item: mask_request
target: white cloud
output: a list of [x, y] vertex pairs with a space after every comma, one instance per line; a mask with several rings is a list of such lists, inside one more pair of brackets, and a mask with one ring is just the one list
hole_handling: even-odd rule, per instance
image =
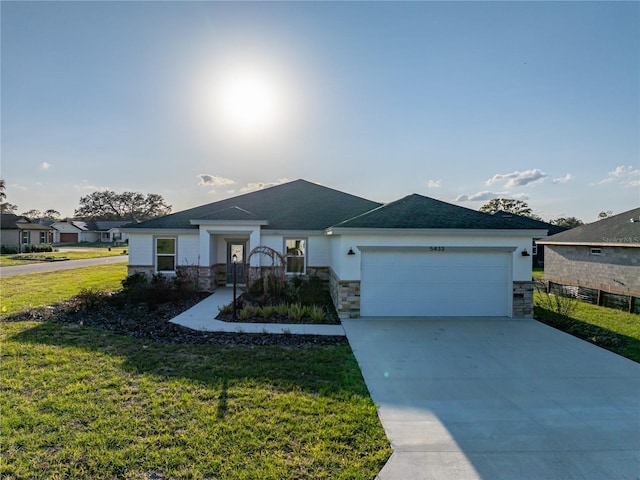
[[507, 192], [500, 192], [483, 191], [473, 194], [462, 194], [455, 198], [455, 202], [478, 201], [487, 201], [491, 200], [495, 198], [509, 198], [521, 200], [525, 200], [529, 197], [525, 194], [510, 194]]
[[230, 179], [208, 174], [199, 174], [198, 177], [200, 180], [198, 184], [199, 185], [217, 186], [221, 186], [235, 184], [235, 181]]
[[91, 184], [90, 184], [86, 181], [81, 185], [75, 185], [75, 188], [79, 190], [103, 191], [108, 191], [112, 189], [109, 187], [102, 186], [98, 186]]
[[45, 161], [41, 163], [39, 168], [42, 170], [47, 170], [53, 167], [53, 165]]
[[427, 183], [427, 187], [430, 188], [440, 188], [442, 185], [442, 180], [440, 179], [438, 180], [429, 180]]
[[565, 183], [573, 179], [573, 175], [569, 173], [567, 173], [564, 177], [560, 177], [552, 179], [552, 183], [555, 184], [561, 183]]
[[290, 181], [286, 178], [281, 178], [274, 182], [260, 182], [248, 183], [247, 186], [240, 189], [240, 193], [246, 193], [261, 190], [269, 187], [279, 185]]
[[607, 184], [617, 182], [627, 187], [635, 187], [640, 186], [640, 169], [635, 168], [632, 166], [618, 166], [612, 171], [608, 172], [607, 177], [597, 182], [588, 184], [591, 186]]
[[524, 171], [516, 171], [505, 174], [497, 174], [488, 180], [486, 181], [486, 185], [491, 185], [499, 181], [507, 180], [504, 186], [506, 188], [511, 188], [519, 186], [524, 186], [538, 182], [542, 182], [549, 175], [538, 169], [531, 169]]

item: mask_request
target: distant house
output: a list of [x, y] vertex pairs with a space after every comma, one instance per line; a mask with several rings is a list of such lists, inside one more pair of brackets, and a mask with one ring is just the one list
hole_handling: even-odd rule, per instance
[[127, 235], [122, 232], [121, 227], [132, 222], [131, 220], [121, 220], [111, 221], [67, 219], [55, 222], [51, 225], [54, 231], [53, 239], [53, 243], [93, 243], [97, 242], [106, 243], [123, 242], [127, 241]]
[[538, 229], [543, 229], [547, 231], [547, 236], [534, 238], [531, 250], [532, 260], [533, 267], [542, 267], [544, 264], [544, 246], [538, 240], [567, 230], [567, 228], [555, 225], [542, 221], [500, 210], [494, 213], [495, 216], [498, 216], [523, 228]]
[[409, 195], [391, 203], [383, 204], [302, 180], [291, 182], [219, 201], [125, 227], [124, 231], [129, 234], [129, 273], [176, 275], [186, 273], [197, 277], [201, 289], [210, 290], [233, 281], [234, 269], [243, 280], [259, 278], [263, 269], [272, 266], [270, 259], [249, 253], [258, 247], [269, 247], [283, 256], [283, 271], [287, 277], [316, 274], [327, 281], [339, 317], [372, 316], [413, 317], [420, 316], [500, 316], [521, 318], [533, 316], [533, 287], [530, 255], [524, 253], [532, 247], [532, 239], [544, 236], [547, 230], [525, 228], [505, 219], [416, 194]]
[[53, 239], [52, 230], [48, 225], [33, 222], [26, 217], [12, 214], [0, 214], [0, 244], [4, 247], [16, 248], [21, 251], [26, 247], [29, 246], [51, 243]]
[[593, 223], [574, 228], [538, 241], [546, 246], [545, 273], [545, 280], [561, 285], [580, 287], [583, 295], [599, 297], [598, 303], [602, 303], [602, 293], [640, 297], [640, 207], [617, 215], [606, 218]]

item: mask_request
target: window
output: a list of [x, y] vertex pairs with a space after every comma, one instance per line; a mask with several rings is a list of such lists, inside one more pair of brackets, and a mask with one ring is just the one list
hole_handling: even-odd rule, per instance
[[533, 240], [532, 245], [532, 255], [535, 256], [536, 256], [538, 252], [538, 248], [535, 240]]
[[22, 233], [22, 244], [29, 244], [30, 242], [30, 232], [26, 230], [23, 230]]
[[47, 232], [43, 231], [41, 231], [40, 234], [40, 244], [47, 243]]
[[159, 272], [175, 272], [176, 247], [176, 238], [156, 238], [156, 270]]
[[285, 242], [286, 274], [305, 274], [305, 268], [306, 240], [302, 239], [287, 239]]
[[598, 256], [602, 255], [602, 249], [600, 248], [591, 248], [590, 251], [590, 255]]

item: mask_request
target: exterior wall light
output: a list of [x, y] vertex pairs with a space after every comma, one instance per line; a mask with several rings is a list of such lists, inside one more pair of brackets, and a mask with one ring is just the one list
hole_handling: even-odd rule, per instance
[[355, 253], [352, 248], [350, 248], [347, 254], [350, 255], [355, 255]]
[[526, 248], [522, 250], [521, 254], [524, 258], [525, 257], [531, 256], [530, 255], [527, 250]]

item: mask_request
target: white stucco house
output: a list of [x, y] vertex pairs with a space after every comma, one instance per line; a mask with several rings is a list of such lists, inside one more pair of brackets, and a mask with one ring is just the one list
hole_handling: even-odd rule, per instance
[[545, 230], [523, 228], [501, 218], [415, 194], [387, 204], [382, 204], [302, 180], [288, 183], [212, 203], [125, 227], [123, 231], [129, 236], [129, 273], [161, 274], [173, 275], [185, 270], [197, 276], [201, 289], [210, 290], [229, 283], [233, 255], [241, 266], [243, 278], [270, 264], [264, 256], [256, 255], [246, 264], [248, 253], [258, 246], [269, 246], [284, 255], [286, 275], [317, 274], [328, 281], [337, 312], [343, 318], [361, 316], [482, 316], [533, 317], [533, 292], [531, 252], [532, 239], [547, 235]]
[[90, 220], [67, 219], [54, 222], [51, 226], [53, 230], [53, 243], [91, 243], [100, 242], [104, 243], [125, 242], [127, 238], [126, 234], [122, 233], [121, 227], [132, 222], [131, 220]]

